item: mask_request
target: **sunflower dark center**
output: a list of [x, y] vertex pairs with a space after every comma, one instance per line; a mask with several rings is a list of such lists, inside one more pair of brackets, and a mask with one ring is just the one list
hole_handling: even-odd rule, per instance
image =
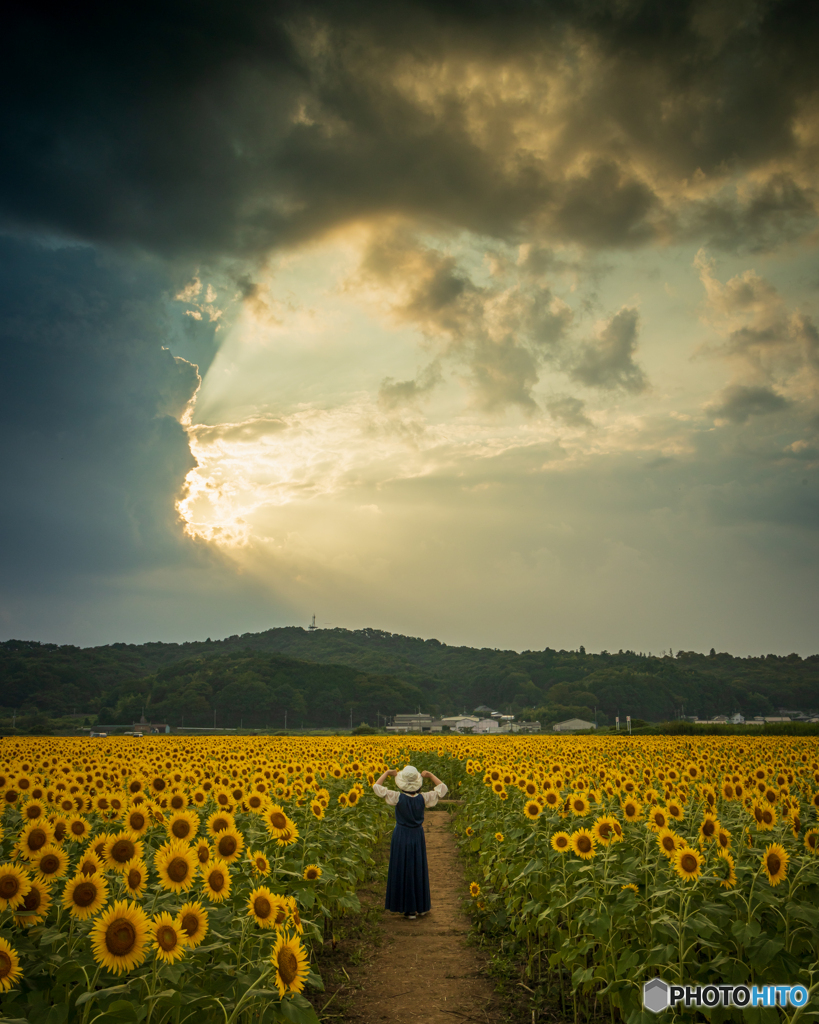
[[136, 930], [131, 922], [123, 918], [117, 918], [108, 925], [105, 934], [105, 941], [106, 947], [111, 954], [121, 958], [131, 952], [136, 944], [137, 938]]
[[127, 882], [129, 889], [134, 890], [138, 889], [142, 882], [142, 872], [135, 868], [132, 868], [129, 872], [127, 878]]
[[290, 948], [285, 946], [278, 953], [277, 960], [279, 973], [284, 983], [289, 986], [295, 981], [298, 973], [298, 962], [296, 957]]
[[172, 797], [170, 803], [173, 808], [179, 810], [184, 806], [184, 800], [181, 796], [177, 795]]
[[205, 845], [198, 847], [197, 854], [198, 860], [203, 864], [208, 862], [209, 858], [209, 849]]
[[314, 869], [308, 869], [307, 873], [307, 879], [312, 880], [318, 877], [318, 872]]
[[561, 836], [557, 838], [557, 847], [564, 848], [567, 844], [567, 840], [565, 836]]
[[39, 862], [39, 870], [44, 874], [52, 874], [59, 870], [60, 864], [59, 858], [53, 854], [46, 854]]
[[7, 900], [14, 898], [18, 893], [21, 887], [19, 879], [13, 875], [6, 875], [0, 879], [0, 897]]
[[217, 845], [220, 856], [232, 856], [236, 851], [238, 845], [235, 837], [231, 835], [226, 835], [219, 840]]
[[94, 901], [97, 896], [97, 888], [93, 882], [88, 881], [78, 884], [72, 893], [72, 899], [76, 906], [83, 908], [90, 906]]
[[169, 863], [166, 871], [173, 882], [180, 883], [184, 881], [188, 876], [190, 868], [186, 860], [180, 857], [175, 857]]
[[691, 873], [696, 871], [698, 864], [697, 858], [691, 854], [685, 854], [681, 859], [681, 865], [684, 871]]
[[591, 841], [588, 836], [583, 835], [578, 838], [577, 843], [578, 850], [582, 853], [587, 853], [591, 850], [592, 846]]
[[8, 953], [3, 950], [0, 950], [0, 981], [4, 979], [10, 975], [12, 971], [12, 960]]
[[224, 818], [220, 817], [215, 819], [212, 825], [213, 831], [216, 832], [227, 830], [230, 826], [230, 822]]
[[270, 915], [272, 911], [272, 907], [270, 901], [263, 896], [257, 896], [254, 902], [254, 911], [257, 917], [263, 919], [267, 919]]
[[23, 906], [26, 911], [31, 912], [38, 910], [42, 901], [42, 895], [39, 889], [34, 886], [24, 898]]
[[284, 829], [288, 823], [286, 817], [281, 811], [276, 811], [271, 814], [269, 818], [270, 824], [277, 829]]
[[675, 844], [673, 838], [670, 836], [664, 836], [662, 842], [663, 848], [668, 851], [674, 850]]
[[774, 875], [778, 873], [781, 867], [781, 860], [776, 854], [772, 853], [768, 855], [767, 863], [768, 869], [771, 875]]
[[145, 824], [145, 816], [140, 812], [133, 812], [129, 817], [129, 821], [132, 828], [139, 830], [143, 828]]
[[76, 836], [82, 836], [86, 830], [84, 824], [81, 822], [73, 822], [70, 827], [71, 832]]
[[195, 914], [191, 913], [186, 913], [182, 919], [181, 926], [188, 936], [192, 937], [197, 934], [199, 927], [199, 920]]
[[158, 945], [166, 952], [174, 949], [178, 944], [178, 938], [176, 930], [166, 924], [158, 929], [156, 937]]
[[112, 845], [111, 852], [111, 858], [117, 862], [123, 864], [127, 863], [136, 854], [136, 848], [131, 840], [124, 838], [117, 841]]
[[707, 819], [703, 824], [703, 828], [702, 830], [704, 835], [709, 837], [713, 835], [715, 831], [715, 827], [713, 822]]
[[225, 879], [224, 874], [220, 871], [216, 870], [210, 873], [209, 880], [210, 888], [215, 892], [221, 892], [225, 885]]
[[34, 820], [41, 816], [41, 808], [36, 805], [31, 805], [26, 808], [25, 815], [29, 820]]
[[43, 847], [47, 841], [47, 836], [44, 830], [39, 828], [34, 828], [29, 834], [27, 838], [27, 844], [30, 850], [37, 850]]
[[171, 829], [172, 833], [178, 838], [186, 838], [190, 833], [192, 828], [190, 822], [185, 819], [179, 819], [172, 824]]

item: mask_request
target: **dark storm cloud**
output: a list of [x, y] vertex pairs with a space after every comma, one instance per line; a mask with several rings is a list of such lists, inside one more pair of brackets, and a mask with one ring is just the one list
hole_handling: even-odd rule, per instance
[[7, 239], [0, 240], [0, 275], [4, 284], [0, 313], [0, 345], [3, 361], [0, 430], [4, 471], [4, 497], [0, 512], [4, 587], [28, 587], [33, 581], [182, 564], [196, 557], [193, 545], [184, 541], [174, 506], [187, 473], [194, 465], [186, 435], [178, 419], [200, 383], [196, 367], [163, 346], [185, 334], [167, 305], [165, 268], [104, 258], [87, 247], [54, 248]]
[[593, 341], [581, 345], [569, 372], [574, 379], [586, 386], [610, 390], [620, 388], [637, 394], [647, 388], [647, 381], [642, 370], [634, 361], [639, 329], [639, 312], [633, 308], [624, 308], [611, 317]]
[[[372, 240], [359, 267], [359, 284], [376, 283], [392, 295], [391, 312], [395, 321], [415, 324], [441, 356], [465, 366], [475, 405], [489, 412], [514, 404], [530, 412], [537, 408], [532, 392], [543, 364], [557, 358], [573, 318], [571, 308], [552, 294], [548, 284], [539, 278], [512, 285], [501, 275], [487, 283], [477, 284], [452, 255], [423, 243], [409, 232], [401, 229], [377, 234]], [[421, 396], [437, 383], [436, 375], [417, 381], [385, 382], [380, 393], [381, 403], [394, 406]]]
[[785, 410], [792, 404], [783, 396], [768, 387], [737, 385], [731, 385], [722, 391], [716, 402], [708, 406], [707, 411], [717, 418], [740, 424], [745, 423], [753, 416], [767, 415]]
[[[34, 5], [15, 5], [4, 26], [9, 45], [2, 70], [4, 102], [0, 122], [0, 208], [7, 221], [168, 252], [251, 254], [309, 237], [345, 220], [389, 211], [510, 238], [527, 231], [592, 247], [630, 246], [698, 231], [718, 245], [767, 247], [804, 230], [814, 216], [815, 196], [805, 183], [816, 157], [797, 119], [810, 116], [819, 74], [815, 53], [819, 7], [791, 0], [663, 2], [656, 0], [497, 3], [251, 2], [241, 4], [170, 2], [133, 6], [93, 4], [62, 8], [47, 16]], [[731, 179], [761, 168], [768, 177], [751, 197], [730, 191]], [[508, 76], [524, 84], [504, 94]]]
[[585, 402], [573, 396], [567, 395], [558, 395], [545, 401], [546, 407], [551, 416], [571, 427], [588, 427], [593, 425], [585, 412]]

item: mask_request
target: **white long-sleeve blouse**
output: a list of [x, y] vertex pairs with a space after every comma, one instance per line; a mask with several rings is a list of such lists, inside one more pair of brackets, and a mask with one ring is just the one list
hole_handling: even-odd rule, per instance
[[[442, 782], [429, 791], [406, 795], [412, 798], [416, 798], [420, 795], [423, 800], [426, 808], [434, 807], [440, 799], [444, 798], [448, 792], [448, 788], [446, 784]], [[376, 796], [384, 799], [388, 806], [393, 806], [397, 805], [400, 795], [400, 791], [389, 789], [377, 783], [373, 785], [373, 790]]]

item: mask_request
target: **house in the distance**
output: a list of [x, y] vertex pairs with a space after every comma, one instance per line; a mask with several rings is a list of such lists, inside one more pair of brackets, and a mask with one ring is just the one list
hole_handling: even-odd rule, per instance
[[590, 730], [596, 729], [595, 723], [586, 721], [578, 718], [573, 718], [553, 724], [553, 731], [558, 732], [568, 732]]

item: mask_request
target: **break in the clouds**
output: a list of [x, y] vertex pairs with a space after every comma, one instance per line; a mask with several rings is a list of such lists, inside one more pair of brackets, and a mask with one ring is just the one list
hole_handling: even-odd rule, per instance
[[94, 5], [48, 15], [21, 4], [8, 19], [0, 132], [0, 306], [5, 474], [0, 612], [4, 634], [81, 642], [234, 633], [309, 616], [491, 646], [704, 647], [809, 651], [815, 647], [819, 433], [819, 336], [816, 167], [819, 154], [819, 8], [785, 0], [458, 3], [252, 2], [245, 4]]

